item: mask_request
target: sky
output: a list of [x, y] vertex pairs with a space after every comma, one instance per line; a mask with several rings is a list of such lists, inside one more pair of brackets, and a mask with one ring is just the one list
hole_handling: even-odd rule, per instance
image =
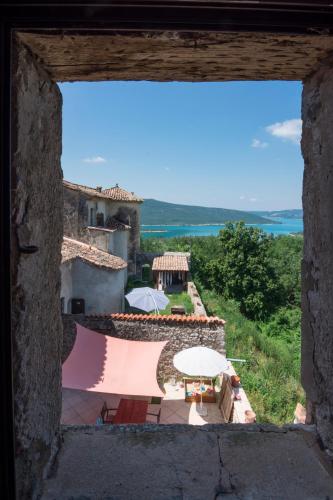
[[139, 82], [60, 83], [63, 100], [63, 142], [62, 165], [65, 180], [95, 187], [110, 187], [116, 184], [143, 197], [175, 203], [255, 211], [260, 210], [279, 210], [301, 208], [301, 196], [303, 165], [300, 147], [301, 121], [300, 117], [301, 97], [301, 82], [162, 83]]

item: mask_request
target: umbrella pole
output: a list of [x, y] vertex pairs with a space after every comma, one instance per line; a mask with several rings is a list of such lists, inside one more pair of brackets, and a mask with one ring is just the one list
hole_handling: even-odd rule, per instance
[[155, 307], [155, 311], [158, 315], [159, 314], [159, 310], [157, 304], [153, 295], [154, 294], [149, 293], [149, 294], [151, 297], [154, 303]]
[[202, 388], [201, 390], [202, 384], [202, 376], [200, 376], [200, 405], [198, 411], [197, 409], [197, 413], [201, 416], [207, 416], [207, 411], [206, 407], [203, 406], [202, 395]]

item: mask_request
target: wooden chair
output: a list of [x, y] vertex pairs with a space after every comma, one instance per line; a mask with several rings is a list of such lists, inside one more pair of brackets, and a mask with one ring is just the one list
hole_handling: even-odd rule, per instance
[[113, 420], [114, 416], [111, 412], [113, 411], [117, 411], [117, 408], [107, 408], [107, 405], [105, 401], [104, 403], [101, 411], [101, 415], [100, 413], [103, 423], [104, 424], [111, 424]]
[[160, 423], [161, 407], [158, 412], [159, 413], [147, 413], [147, 415], [153, 416], [157, 418], [157, 423]]
[[228, 423], [232, 421], [234, 406], [234, 394], [230, 378], [227, 374], [223, 374], [223, 378], [221, 388], [219, 406], [224, 422], [224, 423]]

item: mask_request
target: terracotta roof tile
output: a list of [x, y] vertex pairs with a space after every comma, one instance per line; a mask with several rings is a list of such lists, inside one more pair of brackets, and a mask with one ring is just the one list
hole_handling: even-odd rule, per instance
[[65, 237], [64, 236], [62, 247], [62, 263], [68, 262], [77, 258], [78, 258], [91, 264], [98, 267], [107, 269], [118, 270], [124, 269], [127, 267], [127, 263], [121, 258], [100, 250], [95, 247], [79, 241]]
[[104, 194], [108, 196], [107, 197], [116, 201], [138, 202], [140, 203], [144, 200], [133, 193], [135, 192], [129, 192], [119, 187], [117, 183], [114, 187], [112, 187], [102, 190], [103, 195]]
[[92, 317], [111, 317], [111, 319], [118, 321], [141, 321], [155, 323], [153, 322], [158, 322], [168, 324], [176, 323], [181, 324], [192, 324], [221, 325], [225, 325], [225, 320], [217, 317], [197, 316], [192, 315], [190, 316], [172, 314], [168, 315], [146, 314], [118, 313], [111, 314], [107, 314], [89, 315]]
[[164, 255], [163, 256], [155, 257], [153, 261], [152, 270], [155, 271], [189, 271], [188, 261], [185, 255]]
[[127, 191], [121, 188], [117, 185], [113, 187], [103, 190], [82, 185], [63, 180], [63, 184], [65, 188], [70, 189], [75, 191], [79, 191], [89, 196], [118, 201], [135, 202], [140, 203], [144, 201], [144, 200], [133, 193]]

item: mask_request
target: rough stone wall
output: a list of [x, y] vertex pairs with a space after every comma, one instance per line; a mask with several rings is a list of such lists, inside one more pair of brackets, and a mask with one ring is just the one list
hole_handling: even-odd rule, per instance
[[113, 217], [122, 222], [131, 226], [128, 242], [128, 274], [135, 274], [136, 264], [136, 255], [140, 248], [140, 203], [112, 202], [107, 202], [107, 215]]
[[[60, 164], [61, 146], [61, 116], [62, 100], [60, 92], [27, 49], [15, 43], [12, 72], [13, 123], [12, 132], [12, 306], [15, 416], [17, 492], [17, 498], [35, 498], [40, 492], [42, 476], [56, 442], [59, 428], [61, 407], [61, 368], [62, 326], [60, 310], [60, 255], [63, 227], [63, 205], [62, 172]], [[31, 245], [39, 247], [35, 253], [24, 253], [19, 249]]]
[[63, 209], [64, 229], [64, 235], [76, 239], [85, 240], [85, 229], [88, 224], [88, 214], [87, 203], [88, 197], [78, 191], [76, 191], [63, 187], [63, 194], [64, 205]]
[[76, 329], [75, 324], [76, 322], [87, 328], [97, 331], [99, 331], [104, 334], [109, 334], [116, 337], [116, 330], [113, 322], [111, 318], [105, 318], [101, 319], [97, 317], [91, 317], [83, 315], [62, 314], [63, 330], [63, 340], [62, 359], [62, 363], [66, 360], [70, 353], [74, 345], [76, 334]]
[[315, 421], [324, 446], [333, 451], [333, 222], [333, 75], [332, 62], [321, 67], [304, 82], [302, 108], [303, 127], [302, 146], [305, 167], [303, 187], [304, 229], [304, 256], [302, 266], [302, 382], [306, 392], [308, 401], [307, 416]]
[[190, 296], [194, 309], [194, 315], [201, 316], [207, 316], [207, 313], [203, 304], [201, 298], [195, 285], [194, 282], [189, 281], [188, 284], [188, 295]]
[[189, 324], [180, 323], [170, 324], [164, 324], [159, 321], [155, 322], [149, 321], [122, 321], [112, 320], [106, 317], [95, 317], [72, 315], [64, 315], [64, 349], [63, 360], [67, 357], [74, 343], [75, 331], [72, 323], [75, 321], [90, 329], [119, 338], [131, 340], [154, 341], [169, 341], [165, 348], [163, 349], [158, 366], [158, 379], [162, 381], [172, 376], [181, 377], [181, 374], [173, 367], [173, 356], [181, 350], [199, 345], [212, 348], [225, 355], [224, 329], [221, 325]]

